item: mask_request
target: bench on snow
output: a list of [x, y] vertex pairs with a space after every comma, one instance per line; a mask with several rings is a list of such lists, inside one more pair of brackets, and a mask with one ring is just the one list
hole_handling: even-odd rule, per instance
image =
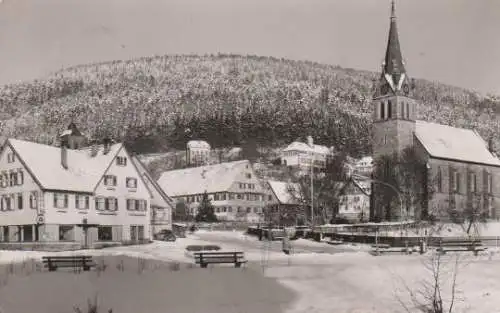
[[370, 247], [372, 247], [372, 251], [370, 251], [370, 254], [375, 255], [379, 255], [389, 253], [397, 253], [412, 254], [413, 250], [411, 248], [403, 247], [392, 247], [388, 244], [375, 244]]
[[445, 239], [440, 241], [437, 250], [443, 254], [447, 252], [464, 252], [471, 251], [476, 257], [480, 251], [484, 251], [488, 248], [483, 247], [482, 241], [475, 239]]
[[237, 269], [243, 264], [248, 262], [247, 261], [244, 256], [244, 252], [223, 252], [205, 251], [203, 252], [195, 252], [194, 254], [195, 264], [199, 264], [203, 268], [207, 268], [208, 264], [229, 264], [233, 263]]
[[72, 256], [45, 256], [41, 258], [45, 268], [48, 268], [49, 271], [55, 271], [59, 268], [65, 268], [82, 269], [85, 271], [89, 271], [91, 268], [96, 266], [96, 263], [92, 260], [92, 256], [80, 255], [76, 255]]

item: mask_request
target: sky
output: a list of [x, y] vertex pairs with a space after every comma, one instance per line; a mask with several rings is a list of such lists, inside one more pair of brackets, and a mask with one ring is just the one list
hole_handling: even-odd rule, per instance
[[[250, 54], [306, 60], [364, 70], [379, 71], [384, 54], [389, 24], [390, 0], [3, 0], [0, 4], [0, 84], [36, 79], [65, 67], [93, 62], [155, 55], [193, 53], [227, 53]], [[396, 0], [396, 9], [400, 39], [408, 73], [411, 77], [428, 79], [487, 93], [500, 94], [500, 0]]]

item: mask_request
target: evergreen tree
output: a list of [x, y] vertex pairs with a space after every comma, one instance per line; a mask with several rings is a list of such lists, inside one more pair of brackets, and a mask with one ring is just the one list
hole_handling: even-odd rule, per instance
[[217, 218], [214, 212], [214, 208], [208, 196], [207, 192], [206, 191], [203, 195], [202, 200], [198, 208], [198, 211], [196, 216], [195, 219], [197, 222], [207, 222], [211, 223], [213, 222], [217, 222]]

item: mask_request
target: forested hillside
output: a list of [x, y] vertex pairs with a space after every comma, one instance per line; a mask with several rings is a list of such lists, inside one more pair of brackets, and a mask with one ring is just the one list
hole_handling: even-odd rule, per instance
[[[354, 156], [370, 152], [371, 88], [377, 74], [309, 62], [295, 61], [265, 57], [230, 55], [185, 56], [162, 56], [73, 67], [59, 72], [44, 80], [0, 87], [0, 104], [3, 110], [0, 114], [2, 135], [50, 143], [54, 142], [58, 132], [72, 120], [92, 139], [110, 136], [116, 140], [125, 140], [131, 149], [138, 153], [160, 152], [170, 148], [183, 148], [187, 140], [194, 138], [206, 139], [215, 147], [243, 144], [252, 140], [261, 145], [280, 145], [311, 133], [317, 143], [335, 146]], [[474, 127], [486, 138], [492, 137], [499, 138], [500, 132], [496, 119], [500, 111], [500, 102], [498, 98], [482, 96], [467, 90], [417, 79], [415, 93], [420, 102], [419, 119], [464, 127]]]

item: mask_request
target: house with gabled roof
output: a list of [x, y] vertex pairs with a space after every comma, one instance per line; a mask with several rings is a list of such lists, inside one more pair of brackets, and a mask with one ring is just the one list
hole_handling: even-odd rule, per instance
[[366, 221], [369, 219], [370, 205], [371, 185], [369, 181], [361, 180], [349, 179], [341, 190], [339, 200], [339, 206], [337, 216], [339, 218], [343, 218], [348, 220], [357, 222], [362, 221]]
[[93, 246], [103, 243], [147, 240], [151, 238], [149, 209], [151, 193], [123, 144], [105, 140], [100, 145], [85, 146], [85, 138], [72, 122], [66, 131], [61, 134], [59, 147], [40, 144], [11, 138], [6, 141], [0, 154], [0, 241], [7, 244], [18, 243], [26, 244], [35, 242], [37, 246], [55, 245], [61, 247]]
[[300, 191], [301, 188], [299, 184], [290, 182], [282, 181], [268, 180], [266, 183], [267, 198], [266, 211], [266, 218], [265, 222], [271, 222], [277, 225], [284, 226], [298, 225], [298, 221], [306, 222], [306, 214], [305, 210], [310, 207], [307, 203], [303, 203], [302, 198], [303, 198]]
[[210, 200], [215, 209], [215, 213], [219, 220], [224, 220], [233, 221], [237, 220], [244, 221], [257, 221], [261, 219], [265, 200], [263, 189], [258, 179], [255, 174], [251, 163], [247, 160], [241, 160], [241, 161], [229, 162], [205, 166], [181, 169], [163, 172], [158, 180], [158, 185], [172, 197], [175, 201], [185, 203], [190, 215], [194, 217], [197, 213], [197, 209], [205, 192], [207, 193]]
[[163, 189], [158, 184], [156, 180], [154, 180], [144, 164], [135, 156], [131, 159], [139, 171], [152, 194], [150, 202], [150, 208], [151, 228], [152, 234], [156, 234], [163, 230], [172, 230], [172, 213], [175, 205], [173, 199], [167, 195]]
[[[386, 51], [381, 73], [373, 96], [373, 122], [372, 127], [373, 157], [380, 160], [382, 156], [401, 155], [405, 149], [411, 147], [426, 166], [425, 177], [421, 183], [424, 190], [432, 189], [433, 193], [426, 193], [423, 208], [402, 208], [402, 217], [399, 209], [394, 211], [394, 217], [411, 219], [422, 217], [424, 212], [444, 217], [470, 209], [477, 213], [490, 218], [498, 218], [500, 213], [500, 188], [497, 188], [500, 180], [500, 161], [483, 138], [474, 130], [454, 127], [417, 120], [417, 101], [414, 97], [415, 82], [409, 78], [403, 58], [397, 28], [394, 0], [391, 10], [389, 33]], [[386, 192], [393, 192], [375, 181], [384, 179], [375, 175], [374, 179], [371, 219], [384, 219], [389, 205], [382, 200]]]

